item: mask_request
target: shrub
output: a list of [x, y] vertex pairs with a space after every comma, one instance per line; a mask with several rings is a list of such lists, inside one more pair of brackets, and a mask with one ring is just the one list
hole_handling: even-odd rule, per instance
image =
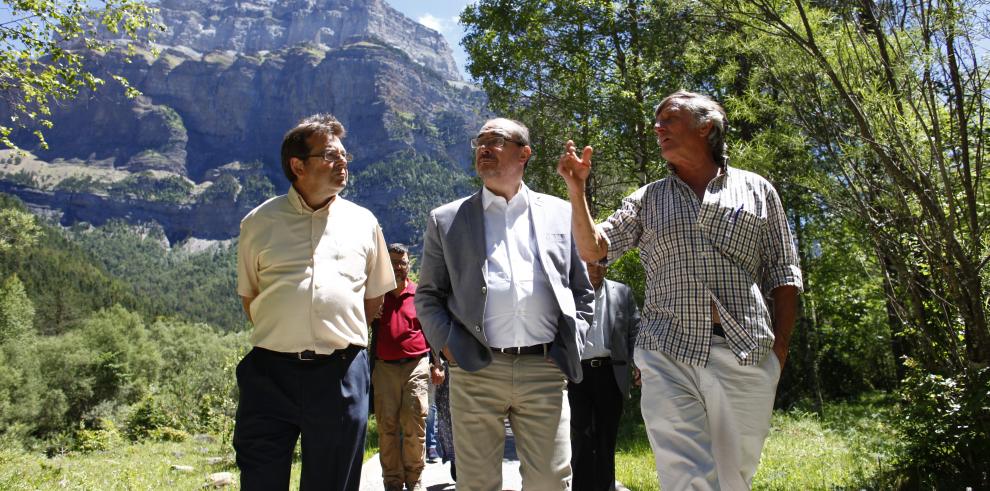
[[158, 428], [152, 430], [148, 433], [148, 437], [154, 440], [160, 441], [181, 442], [190, 438], [190, 434], [182, 430], [167, 426]]
[[249, 346], [245, 334], [222, 334], [207, 325], [187, 323], [173, 320], [159, 320], [151, 327], [152, 339], [160, 352], [165, 364], [157, 383], [157, 400], [174, 421], [173, 426], [192, 432], [222, 432], [229, 427], [235, 410], [236, 384], [234, 370], [241, 355]]
[[74, 449], [78, 451], [87, 453], [108, 450], [122, 441], [120, 433], [113, 421], [106, 419], [99, 419], [95, 428], [90, 428], [82, 427], [75, 433], [75, 444]]
[[152, 394], [148, 394], [135, 405], [127, 419], [126, 434], [130, 440], [135, 441], [150, 438], [158, 439], [165, 433], [164, 428], [174, 428], [176, 421], [165, 409], [159, 400]]
[[953, 377], [927, 372], [911, 359], [906, 362], [908, 373], [902, 385], [901, 396], [905, 403], [904, 417], [900, 421], [909, 440], [907, 468], [911, 477], [917, 480], [913, 487], [923, 488], [932, 487], [990, 489], [990, 367], [966, 367]]

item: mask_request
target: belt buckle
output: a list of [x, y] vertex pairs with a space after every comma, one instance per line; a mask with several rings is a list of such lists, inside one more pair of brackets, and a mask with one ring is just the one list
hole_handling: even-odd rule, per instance
[[601, 366], [602, 366], [602, 360], [597, 359], [593, 359], [591, 360], [590, 361], [590, 366], [593, 368], [597, 368]]
[[297, 353], [297, 358], [302, 361], [312, 361], [316, 359], [315, 357], [316, 355], [315, 351], [310, 350], [307, 350]]

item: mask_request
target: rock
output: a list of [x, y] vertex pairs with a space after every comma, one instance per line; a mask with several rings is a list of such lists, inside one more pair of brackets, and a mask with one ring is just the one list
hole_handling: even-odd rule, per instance
[[[208, 434], [197, 434], [193, 436], [193, 441], [201, 443], [215, 443], [217, 439], [213, 436]], [[194, 253], [199, 246], [195, 247], [187, 243], [187, 247], [190, 247]]]
[[179, 472], [190, 473], [188, 472], [193, 472], [194, 470], [193, 466], [173, 464], [172, 466], [171, 464], [171, 469]]
[[288, 46], [307, 42], [339, 49], [355, 37], [374, 37], [409, 54], [410, 58], [418, 64], [437, 72], [449, 80], [462, 80], [446, 40], [438, 33], [404, 16], [381, 0], [253, 0], [162, 0], [159, 4], [160, 20], [168, 29], [155, 40], [160, 44], [173, 46], [180, 45], [202, 52], [221, 50], [250, 53], [279, 50]]
[[218, 488], [233, 485], [235, 480], [233, 474], [230, 472], [220, 472], [216, 473], [213, 473], [208, 476], [207, 486], [212, 486]]

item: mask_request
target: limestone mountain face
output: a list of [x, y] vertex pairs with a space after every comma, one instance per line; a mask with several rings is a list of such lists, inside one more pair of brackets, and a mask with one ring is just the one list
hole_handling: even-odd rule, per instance
[[348, 45], [353, 38], [376, 38], [405, 52], [413, 61], [434, 71], [449, 80], [461, 80], [446, 40], [438, 33], [405, 17], [381, 0], [258, 0], [254, 1], [208, 0], [162, 0], [159, 5], [161, 21], [168, 26], [176, 26], [158, 39], [160, 43], [173, 46], [185, 46], [201, 52], [224, 50], [246, 53], [277, 50], [302, 43], [320, 44], [333, 49]]
[[[30, 134], [19, 135], [17, 141], [46, 163], [94, 166], [133, 173], [133, 178], [111, 182], [42, 180], [34, 186], [41, 193], [93, 194], [100, 199], [61, 199], [22, 192], [22, 198], [43, 208], [62, 207], [63, 221], [84, 220], [99, 224], [144, 200], [154, 202], [137, 208], [155, 210], [153, 215], [173, 240], [189, 237], [227, 238], [236, 235], [239, 218], [273, 191], [281, 195], [289, 186], [281, 171], [279, 149], [283, 134], [302, 118], [317, 112], [333, 113], [348, 129], [344, 144], [357, 158], [350, 166], [352, 179], [360, 179], [363, 170], [409, 154], [435, 162], [446, 172], [465, 175], [472, 165], [468, 141], [484, 119], [485, 96], [477, 89], [460, 81], [446, 42], [438, 33], [409, 20], [380, 0], [162, 0], [159, 13], [168, 31], [130, 56], [124, 49], [88, 56], [88, 66], [109, 82], [103, 87], [55, 109], [55, 128], [44, 131], [51, 150], [37, 149]], [[384, 184], [380, 194], [374, 186], [362, 186], [362, 195], [347, 196], [377, 213], [389, 241], [419, 242], [406, 217], [393, 216], [395, 202], [415, 193], [397, 192]], [[124, 75], [143, 95], [128, 99], [121, 87], [111, 81], [110, 74]], [[65, 203], [87, 203], [86, 213], [65, 210]], [[16, 166], [9, 166], [0, 179], [10, 181]], [[110, 206], [104, 202], [116, 200], [128, 206]], [[439, 204], [450, 196], [432, 196]], [[31, 183], [21, 174], [17, 184]]]

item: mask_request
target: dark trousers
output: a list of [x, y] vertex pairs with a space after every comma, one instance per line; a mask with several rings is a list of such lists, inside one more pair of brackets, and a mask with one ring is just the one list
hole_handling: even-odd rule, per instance
[[279, 354], [255, 348], [244, 357], [237, 368], [237, 380], [240, 394], [233, 439], [242, 490], [283, 490], [288, 489], [293, 450], [301, 433], [301, 490], [359, 490], [368, 413], [368, 395], [370, 380], [366, 350], [357, 346], [335, 352], [331, 358], [308, 361], [292, 359]]
[[601, 491], [614, 489], [615, 473], [615, 447], [619, 422], [623, 407], [623, 396], [616, 382], [612, 366], [604, 366], [593, 368], [585, 364], [583, 368], [583, 379], [581, 383], [568, 382], [568, 397], [571, 409], [571, 422], [573, 486], [573, 491]]

